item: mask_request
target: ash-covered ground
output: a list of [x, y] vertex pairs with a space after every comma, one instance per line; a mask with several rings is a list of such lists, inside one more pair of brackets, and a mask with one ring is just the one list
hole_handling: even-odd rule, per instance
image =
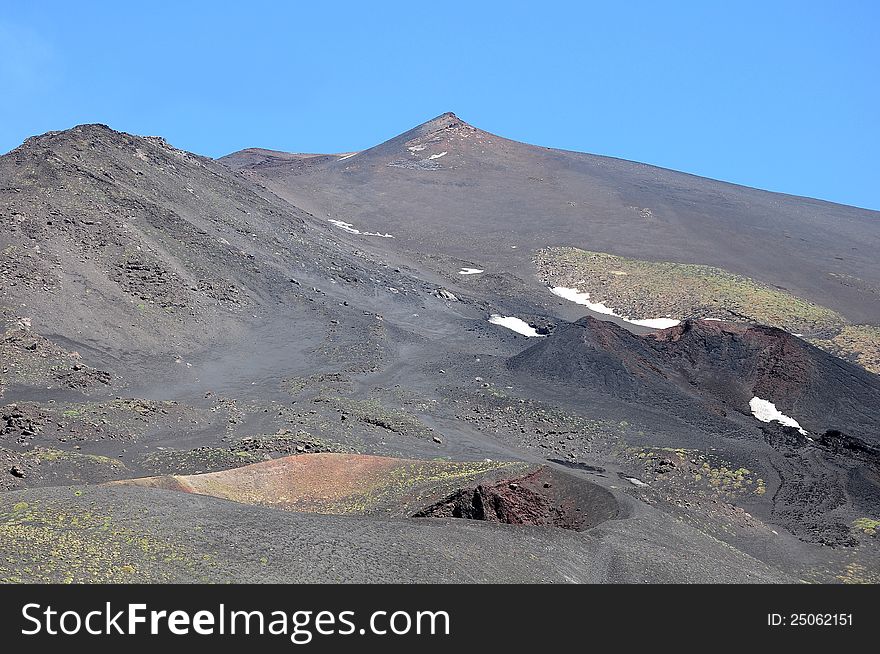
[[[369, 151], [339, 155], [296, 155], [253, 149], [215, 161], [176, 149], [158, 138], [131, 136], [94, 124], [34, 137], [0, 160], [0, 581], [616, 582], [880, 582], [880, 377], [860, 365], [872, 357], [880, 268], [867, 247], [880, 232], [877, 213], [756, 191], [633, 164], [505, 141], [446, 114]], [[720, 321], [682, 314], [707, 287], [685, 288], [666, 316], [634, 315], [635, 307], [659, 307], [642, 264], [580, 276], [569, 260], [553, 262], [553, 247], [725, 269], [762, 291], [738, 293]], [[614, 292], [625, 294], [613, 316], [551, 293], [553, 275], [614, 309]], [[808, 342], [777, 327], [789, 324], [817, 325]], [[658, 332], [633, 320], [663, 317], [676, 325]], [[846, 358], [825, 343], [847, 334]], [[712, 272], [715, 285], [735, 278]]]

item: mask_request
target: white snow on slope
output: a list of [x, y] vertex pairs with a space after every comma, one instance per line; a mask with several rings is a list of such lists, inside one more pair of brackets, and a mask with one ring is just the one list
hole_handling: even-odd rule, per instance
[[535, 337], [540, 336], [534, 328], [524, 321], [519, 318], [510, 316], [502, 316], [494, 313], [489, 319], [489, 323], [502, 326], [506, 328], [528, 337]]
[[340, 229], [353, 234], [368, 236], [375, 236], [385, 238], [394, 238], [394, 236], [390, 234], [382, 234], [378, 232], [365, 232], [353, 227], [353, 225], [344, 221], [333, 219], [328, 219], [328, 222]]
[[749, 406], [754, 417], [763, 422], [770, 423], [768, 422], [777, 421], [784, 425], [796, 428], [803, 436], [808, 434], [800, 425], [798, 421], [780, 412], [774, 403], [755, 396], [749, 401]]
[[340, 220], [328, 219], [328, 222], [341, 229], [350, 233], [357, 234], [361, 234], [360, 230], [356, 229], [349, 223]]
[[457, 274], [464, 275], [468, 275], [479, 274], [485, 271], [481, 269], [471, 268], [462, 268]]
[[621, 316], [611, 308], [600, 302], [590, 302], [590, 293], [582, 292], [575, 288], [559, 287], [552, 287], [551, 292], [564, 299], [583, 305], [595, 312], [620, 318], [626, 322], [633, 324], [651, 328], [663, 329], [679, 325], [680, 321], [676, 319], [667, 318], [633, 319]]
[[355, 152], [341, 156], [337, 161], [341, 161], [352, 157], [360, 153], [359, 152]]
[[446, 155], [447, 153], [445, 150], [444, 152], [437, 154], [430, 155], [429, 158], [431, 160], [440, 158]]
[[665, 329], [679, 325], [681, 321], [676, 319], [666, 318], [638, 319], [635, 320], [631, 319], [623, 318], [624, 321], [633, 324], [656, 329]]

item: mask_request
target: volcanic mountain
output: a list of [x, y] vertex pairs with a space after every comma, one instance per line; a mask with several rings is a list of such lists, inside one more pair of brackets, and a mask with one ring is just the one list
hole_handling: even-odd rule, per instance
[[527, 280], [534, 279], [533, 252], [543, 247], [564, 245], [640, 259], [710, 265], [754, 278], [840, 312], [854, 323], [880, 323], [880, 263], [874, 253], [880, 245], [880, 218], [876, 212], [816, 200], [762, 191], [619, 159], [552, 149], [512, 141], [473, 127], [449, 112], [376, 146], [354, 154], [292, 159], [281, 153], [243, 151], [220, 159], [263, 183], [281, 197], [323, 219], [341, 220], [395, 236], [395, 246], [419, 253], [440, 253], [489, 271], [510, 271]]
[[0, 160], [0, 535], [0, 579], [11, 581], [876, 581], [880, 466], [877, 455], [878, 377], [867, 370], [880, 361], [876, 212], [758, 191], [628, 162], [510, 142], [445, 114], [367, 151], [326, 155], [251, 149], [214, 161], [163, 142], [90, 124], [31, 138]]
[[[341, 240], [305, 212], [268, 193], [210, 159], [179, 150], [158, 138], [132, 136], [101, 125], [84, 125], [66, 131], [34, 137], [0, 159], [0, 213], [3, 286], [0, 295], [0, 317], [8, 325], [22, 324], [80, 354], [90, 351], [92, 362], [127, 379], [122, 385], [142, 384], [141, 394], [163, 396], [167, 384], [178, 381], [192, 395], [202, 384], [215, 393], [225, 385], [254, 390], [254, 376], [263, 378], [268, 367], [279, 376], [307, 366], [304, 351], [321, 347], [327, 331], [350, 330], [361, 335], [348, 349], [350, 360], [377, 357], [378, 311], [412, 316], [413, 295], [433, 293], [437, 285], [427, 284]], [[131, 374], [134, 360], [159, 372], [149, 375]], [[285, 336], [295, 324], [296, 339]]]

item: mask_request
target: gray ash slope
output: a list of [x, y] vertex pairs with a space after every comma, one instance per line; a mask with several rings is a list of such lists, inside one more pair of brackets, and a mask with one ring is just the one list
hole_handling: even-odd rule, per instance
[[880, 246], [880, 218], [878, 212], [748, 188], [618, 159], [540, 147], [512, 141], [469, 125], [448, 112], [390, 140], [349, 157], [331, 156], [290, 163], [277, 153], [252, 159], [244, 151], [221, 158], [314, 215], [369, 225], [371, 229], [396, 235], [395, 246], [422, 253], [435, 250], [482, 268], [511, 271], [525, 279], [533, 278], [531, 253], [539, 247], [565, 245], [642, 259], [713, 265], [760, 280], [836, 310], [854, 322], [880, 322], [880, 262], [874, 254]]
[[[111, 367], [134, 355], [155, 359], [158, 354], [170, 361], [222, 343], [239, 343], [287, 318], [324, 325], [330, 323], [321, 306], [335, 306], [333, 284], [350, 287], [349, 293], [361, 298], [359, 309], [367, 310], [372, 296], [400, 286], [396, 306], [404, 307], [406, 294], [424, 283], [392, 271], [387, 263], [330, 237], [326, 229], [305, 222], [306, 213], [259, 189], [212, 160], [175, 149], [161, 139], [131, 136], [100, 125], [86, 125], [33, 138], [0, 159], [0, 208], [3, 285], [0, 303], [7, 324], [24, 319], [34, 330], [85, 351]], [[375, 318], [350, 309], [348, 319], [368, 324]]]
[[880, 392], [880, 376], [833, 356], [784, 331], [773, 328], [712, 321], [685, 321], [681, 325], [640, 337], [612, 323], [586, 317], [576, 322], [561, 325], [553, 334], [508, 360], [512, 370], [555, 378], [560, 384], [596, 390], [620, 399], [679, 413], [687, 420], [703, 426], [708, 420], [725, 420], [730, 413], [750, 416], [749, 403], [753, 397], [770, 398], [784, 414], [796, 416], [803, 428], [816, 435], [839, 430], [876, 449], [880, 444], [880, 418], [875, 411]]
[[[417, 520], [373, 519], [288, 513], [159, 490], [145, 493], [131, 487], [98, 487], [83, 489], [48, 489], [0, 494], [0, 515], [12, 514], [14, 503], [27, 502], [37, 517], [32, 518], [34, 533], [63, 539], [67, 565], [48, 570], [47, 581], [95, 582], [95, 570], [111, 571], [99, 581], [190, 583], [288, 583], [294, 580], [304, 583], [590, 583], [635, 582], [675, 583], [683, 580], [722, 583], [785, 583], [791, 578], [686, 526], [673, 523], [648, 507], [641, 508], [638, 522], [624, 519], [590, 535], [556, 529], [523, 528], [464, 520]], [[113, 528], [83, 530], [82, 539], [73, 538], [59, 515], [109, 525]], [[48, 568], [38, 547], [16, 553], [23, 567]], [[131, 572], [118, 569], [137, 561]]]
[[[642, 166], [525, 146], [494, 137], [445, 115], [372, 150], [349, 155], [298, 155], [252, 150], [217, 162], [175, 149], [159, 139], [131, 136], [95, 124], [34, 138], [0, 158], [0, 306], [5, 324], [0, 372], [0, 528], [3, 532], [0, 578], [16, 580], [137, 580], [502, 581], [876, 581], [877, 542], [870, 526], [878, 507], [874, 378], [777, 330], [705, 323], [642, 338], [604, 323], [566, 321], [579, 307], [561, 307], [535, 277], [530, 253], [542, 244], [580, 244], [625, 232], [632, 226], [605, 187], [583, 183], [583, 170], [613, 165], [645, 172]], [[303, 515], [147, 488], [68, 488], [148, 475], [198, 474], [306, 452], [336, 452], [484, 463], [486, 459], [563, 467], [589, 497], [596, 486], [609, 491], [620, 511], [584, 531], [436, 518], [384, 521], [367, 516]], [[123, 521], [123, 533], [175, 550], [172, 533], [193, 535], [179, 565], [125, 552], [91, 570], [76, 569], [76, 561], [117, 546], [52, 518], [82, 511]], [[815, 440], [748, 415], [748, 393], [764, 394], [802, 421]], [[203, 566], [220, 546], [209, 534], [228, 533], [232, 542], [262, 542], [270, 549]], [[493, 312], [523, 317], [550, 335], [536, 342], [486, 321]], [[25, 579], [4, 563], [22, 553], [52, 561]], [[862, 291], [829, 303], [817, 272], [803, 277], [830, 306], [854, 307]], [[657, 200], [680, 193], [681, 176], [667, 186], [642, 189]], [[81, 556], [59, 557], [50, 543], [62, 536]], [[412, 514], [446, 515], [447, 507], [412, 506]], [[589, 206], [596, 225], [563, 211]], [[845, 225], [861, 224], [864, 214], [844, 207]], [[484, 495], [505, 499], [513, 479]], [[470, 277], [457, 272], [468, 263], [487, 271]], [[359, 233], [328, 224], [328, 218], [350, 222]], [[559, 200], [581, 185], [583, 195], [561, 205]], [[464, 480], [455, 498], [478, 492]], [[435, 543], [440, 528], [449, 536], [448, 546]], [[201, 519], [211, 529], [191, 534]]]
[[[778, 522], [806, 541], [836, 545], [854, 545], [849, 524], [877, 510], [880, 445], [877, 404], [880, 393], [880, 377], [830, 355], [788, 333], [774, 328], [709, 321], [692, 321], [648, 335], [637, 336], [612, 323], [586, 318], [559, 326], [553, 334], [507, 360], [507, 366], [519, 375], [552, 380], [553, 388], [595, 413], [612, 398], [609, 416], [628, 417], [622, 405], [653, 412], [652, 429], [674, 433], [675, 446], [692, 450], [721, 450], [747, 468], [760, 470], [773, 489], [768, 502], [753, 506], [754, 514], [769, 522]], [[805, 433], [776, 421], [760, 422], [751, 414], [749, 402], [753, 397], [772, 398], [781, 412], [797, 419]]]
[[72, 340], [87, 340], [98, 335], [104, 348], [117, 340], [120, 349], [131, 349], [140, 344], [162, 347], [170, 332], [178, 331], [181, 339], [194, 335], [196, 323], [207, 332], [222, 306], [233, 310], [247, 305], [260, 273], [250, 235], [259, 231], [264, 239], [285, 222], [290, 233], [302, 233], [303, 221], [290, 208], [264, 200], [211, 161], [174, 149], [160, 140], [134, 137], [97, 125], [88, 125], [31, 139], [1, 159], [3, 182], [4, 253], [21, 269], [6, 290], [4, 301], [21, 299], [22, 291], [33, 300], [25, 307], [37, 329], [57, 328], [59, 335]]

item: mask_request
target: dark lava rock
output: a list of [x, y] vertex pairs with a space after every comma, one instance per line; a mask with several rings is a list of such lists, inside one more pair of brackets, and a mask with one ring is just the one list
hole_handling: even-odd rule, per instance
[[446, 289], [441, 288], [434, 294], [439, 298], [448, 301], [457, 302], [458, 298], [451, 292]]
[[617, 515], [619, 507], [612, 494], [603, 488], [565, 473], [559, 473], [544, 467], [518, 478], [480, 484], [474, 488], [461, 489], [439, 502], [417, 513], [412, 517], [448, 517], [514, 524], [549, 526], [578, 531], [594, 526]]
[[880, 446], [880, 418], [875, 409], [880, 392], [880, 377], [831, 355], [777, 328], [710, 321], [687, 320], [675, 327], [640, 337], [613, 323], [585, 317], [574, 323], [561, 323], [552, 334], [507, 360], [509, 369], [526, 372], [664, 411], [697, 427], [722, 433], [730, 430], [729, 412], [750, 416], [749, 401], [755, 396], [774, 402], [780, 411], [797, 419], [806, 431], [816, 434], [830, 429], [841, 431], [872, 446]]

